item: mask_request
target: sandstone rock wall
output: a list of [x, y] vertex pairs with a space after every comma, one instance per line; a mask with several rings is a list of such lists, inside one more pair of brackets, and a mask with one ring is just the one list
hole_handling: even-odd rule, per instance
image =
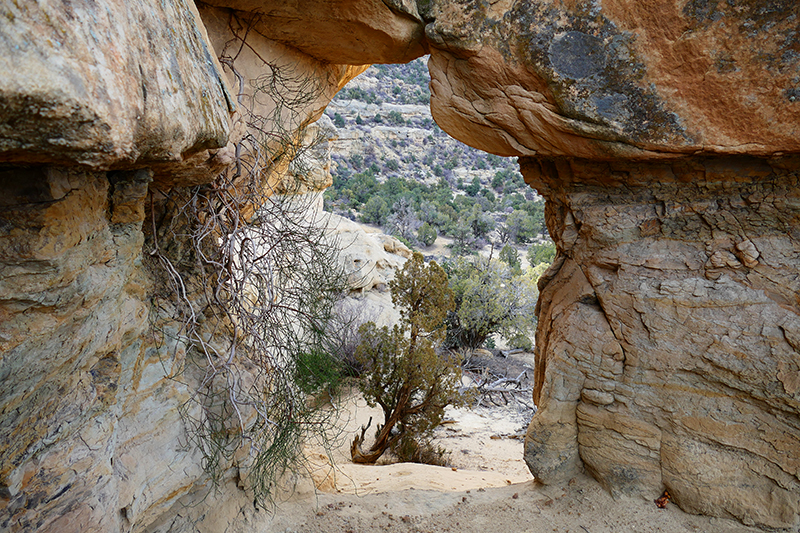
[[[285, 146], [304, 146], [301, 129], [318, 118], [333, 93], [365, 67], [326, 63], [253, 33], [244, 45], [231, 10], [203, 7], [202, 21], [193, 1], [160, 3], [74, 2], [58, 7], [46, 2], [11, 3], [0, 8], [0, 73], [0, 228], [0, 482], [0, 529], [7, 531], [53, 531], [240, 530], [242, 520], [254, 513], [252, 501], [240, 487], [237, 468], [228, 471], [214, 502], [226, 510], [209, 515], [202, 503], [210, 488], [198, 451], [189, 441], [179, 411], [196, 388], [192, 374], [180, 374], [186, 349], [171, 310], [153, 308], [152, 292], [162, 288], [165, 274], [149, 257], [152, 249], [153, 203], [171, 188], [208, 182], [235, 161], [238, 144], [265, 146], [260, 164], [276, 177], [287, 171], [313, 189], [323, 186], [329, 176], [304, 172], [301, 164], [290, 165]], [[276, 70], [289, 71], [287, 93], [277, 95], [270, 83]], [[316, 164], [319, 154], [307, 153]], [[271, 132], [279, 141], [268, 143]]]
[[341, 0], [337, 1], [317, 0], [209, 0], [206, 4], [230, 8], [245, 13], [253, 13], [254, 30], [268, 39], [284, 44], [325, 63], [359, 65], [377, 63], [404, 63], [421, 56], [425, 53], [424, 25], [413, 0]]
[[468, 144], [498, 154], [520, 156], [525, 179], [547, 199], [548, 229], [558, 245], [558, 259], [541, 283], [535, 399], [540, 408], [528, 431], [525, 457], [535, 476], [544, 483], [560, 483], [585, 468], [616, 495], [642, 491], [657, 495], [666, 487], [685, 511], [724, 516], [768, 527], [788, 527], [798, 524], [800, 421], [797, 384], [800, 379], [798, 213], [798, 150], [800, 57], [797, 53], [799, 6], [793, 2], [531, 2], [513, 1], [484, 3], [441, 0], [421, 9], [431, 52], [432, 112], [444, 130]]
[[[147, 339], [148, 310], [146, 302], [147, 278], [141, 268], [143, 205], [151, 175], [147, 171], [107, 173], [54, 168], [36, 167], [3, 171], [2, 234], [0, 238], [0, 315], [3, 319], [0, 340], [0, 380], [3, 384], [0, 417], [0, 525], [4, 531], [111, 531], [120, 529], [127, 495], [148, 493], [144, 486], [129, 487], [122, 472], [137, 465], [126, 463], [121, 447], [133, 447], [132, 439], [147, 440], [154, 428], [121, 422], [132, 408], [141, 412], [146, 407], [126, 404], [126, 392], [135, 389], [145, 392], [150, 385], [141, 384]], [[149, 412], [151, 416], [170, 418], [174, 414]]]
[[140, 168], [154, 162], [178, 162], [188, 155], [225, 146], [230, 129], [230, 113], [236, 108], [192, 0], [178, 0], [155, 4], [137, 1], [122, 3], [76, 0], [66, 5], [47, 2], [9, 2], [0, 7], [0, 47], [0, 144], [0, 162], [29, 164], [46, 162], [62, 165], [84, 164], [96, 168]]
[[558, 258], [540, 283], [535, 398], [540, 410], [529, 427], [524, 456], [534, 475], [546, 484], [566, 480], [584, 467], [614, 494], [658, 494], [666, 487], [678, 505], [689, 512], [734, 517], [746, 523], [772, 527], [796, 526], [800, 509], [800, 345], [800, 277], [800, 171], [795, 158], [756, 159], [743, 157], [654, 163], [600, 163], [584, 161], [526, 161], [521, 165], [527, 180], [548, 199], [547, 221], [559, 250]]
[[437, 0], [423, 14], [431, 50], [432, 108], [435, 119], [450, 134], [470, 145], [504, 155], [578, 157], [596, 159], [657, 158], [665, 155], [707, 153], [766, 155], [799, 151], [800, 91], [797, 20], [800, 8], [795, 2], [707, 2], [703, 1], [663, 2], [658, 0], [593, 2], [549, 0], [539, 2], [507, 1], [486, 3], [451, 0]]

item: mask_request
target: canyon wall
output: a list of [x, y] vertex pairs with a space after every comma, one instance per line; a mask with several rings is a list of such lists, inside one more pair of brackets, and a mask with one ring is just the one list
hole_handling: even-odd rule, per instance
[[746, 523], [785, 528], [796, 523], [800, 501], [798, 413], [800, 406], [800, 319], [798, 312], [800, 249], [800, 200], [798, 159], [737, 157], [664, 163], [530, 162], [522, 164], [528, 179], [548, 197], [548, 224], [559, 247], [559, 257], [540, 283], [535, 400], [540, 409], [529, 427], [524, 456], [536, 477], [547, 483], [566, 479], [584, 467], [614, 494], [644, 493], [658, 495], [666, 487], [677, 504], [689, 512], [736, 518]]
[[[770, 527], [789, 527], [798, 524], [800, 484], [800, 254], [798, 173], [800, 169], [800, 9], [795, 2], [582, 1], [344, 0], [333, 2], [218, 0], [205, 4], [184, 0], [153, 3], [77, 0], [56, 6], [45, 1], [0, 6], [0, 188], [0, 468], [0, 528], [10, 531], [248, 531], [259, 520], [234, 465], [211, 502], [198, 451], [189, 444], [178, 409], [193, 392], [192, 379], [171, 379], [186, 353], [168, 313], [151, 306], [165, 274], [152, 263], [154, 212], [165, 192], [210, 181], [236, 163], [239, 148], [256, 134], [280, 130], [283, 141], [302, 142], [301, 129], [318, 118], [331, 96], [370, 62], [406, 61], [430, 51], [433, 117], [452, 136], [491, 153], [519, 156], [525, 179], [548, 199], [547, 224], [558, 247], [557, 260], [541, 281], [535, 399], [539, 406], [525, 442], [525, 458], [535, 476], [544, 483], [561, 483], [585, 468], [614, 494], [659, 494], [666, 487], [682, 509]], [[287, 114], [272, 83], [287, 68], [312, 85], [314, 93]], [[276, 160], [268, 172], [280, 177], [292, 169], [286, 160]]]
[[[249, 530], [248, 517], [259, 517], [236, 464], [223, 473], [219, 490], [213, 493], [215, 513], [204, 503], [212, 486], [180, 412], [198, 388], [198, 376], [183, 371], [188, 343], [174, 309], [155, 306], [154, 294], [167, 283], [167, 273], [152, 254], [159, 244], [152, 229], [163, 226], [163, 198], [188, 186], [211, 182], [220, 172], [233, 166], [243, 142], [260, 146], [264, 153], [278, 153], [287, 144], [301, 144], [334, 93], [366, 66], [326, 62], [254, 32], [251, 14], [179, 0], [163, 3], [78, 1], [56, 6], [47, 2], [8, 3], [0, 7], [0, 188], [0, 424], [0, 528], [4, 531], [72, 531]], [[309, 175], [285, 158], [272, 162], [265, 183], [287, 175], [313, 189], [326, 186], [329, 174]], [[285, 94], [275, 94], [274, 87], [290, 87]]]

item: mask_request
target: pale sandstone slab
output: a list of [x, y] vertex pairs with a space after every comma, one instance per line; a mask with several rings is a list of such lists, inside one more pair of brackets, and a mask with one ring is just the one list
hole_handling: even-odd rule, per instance
[[178, 162], [187, 156], [206, 149], [224, 147], [230, 130], [230, 114], [235, 108], [193, 1], [183, 0], [156, 3], [140, 1], [122, 2], [77, 0], [66, 4], [44, 0], [27, 2], [6, 2], [0, 9], [0, 73], [0, 161], [24, 163], [39, 162], [89, 165], [100, 169], [163, 161]]

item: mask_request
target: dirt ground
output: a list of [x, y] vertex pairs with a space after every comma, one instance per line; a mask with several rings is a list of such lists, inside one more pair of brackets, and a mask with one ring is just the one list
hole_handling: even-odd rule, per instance
[[[407, 532], [511, 533], [520, 532], [602, 533], [647, 532], [682, 533], [686, 532], [741, 533], [759, 531], [730, 520], [689, 515], [670, 502], [665, 509], [659, 509], [653, 501], [659, 494], [625, 498], [615, 500], [594, 480], [586, 476], [577, 477], [564, 486], [542, 486], [535, 481], [523, 461], [523, 434], [533, 411], [506, 396], [485, 399], [482, 406], [447, 410], [448, 421], [437, 432], [438, 442], [450, 451], [447, 467], [406, 463], [357, 466], [349, 461], [349, 441], [356, 430], [370, 418], [381, 415], [380, 409], [369, 408], [360, 396], [351, 393], [340, 412], [346, 428], [341, 444], [332, 452], [336, 467], [332, 469], [327, 456], [321, 449], [310, 449], [309, 456], [317, 462], [313, 475], [315, 485], [301, 486], [291, 498], [280, 503], [266, 531], [291, 533], [340, 532], [365, 533], [386, 531]], [[472, 379], [479, 379], [482, 371], [489, 377], [505, 372], [515, 377], [530, 364], [531, 354], [519, 354], [508, 358], [478, 358], [474, 362]], [[520, 386], [529, 386], [524, 377]]]
[[[344, 532], [362, 533], [389, 531], [423, 533], [435, 532], [484, 533], [528, 532], [597, 533], [645, 532], [687, 533], [691, 532], [740, 533], [758, 531], [728, 520], [687, 515], [671, 504], [665, 509], [658, 509], [651, 499], [635, 498], [614, 500], [594, 481], [586, 477], [577, 478], [567, 487], [544, 487], [530, 481], [500, 487], [459, 490], [432, 490], [405, 486], [401, 488], [392, 477], [387, 476], [380, 491], [358, 494], [323, 492], [283, 504], [270, 525], [270, 531], [291, 533]], [[448, 473], [435, 467], [422, 467], [429, 469], [427, 477], [447, 477]]]

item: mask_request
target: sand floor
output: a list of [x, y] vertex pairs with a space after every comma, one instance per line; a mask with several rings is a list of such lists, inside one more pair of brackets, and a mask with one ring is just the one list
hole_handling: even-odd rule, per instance
[[[308, 452], [317, 462], [314, 478], [317, 487], [300, 487], [291, 498], [280, 503], [265, 531], [287, 533], [342, 532], [363, 533], [389, 531], [395, 532], [421, 532], [498, 533], [529, 532], [596, 533], [647, 532], [682, 533], [687, 532], [739, 533], [759, 531], [731, 520], [688, 515], [673, 504], [659, 510], [653, 501], [657, 494], [615, 500], [594, 480], [586, 476], [577, 477], [563, 486], [543, 486], [535, 482], [522, 459], [522, 433], [530, 415], [513, 406], [451, 410], [447, 413], [452, 422], [439, 429], [440, 443], [450, 451], [450, 466], [442, 467], [408, 463], [368, 466], [349, 463], [349, 437], [332, 453], [337, 467], [331, 470], [326, 454], [313, 449]], [[361, 397], [351, 395], [342, 412], [350, 435], [371, 417], [380, 416], [380, 410], [369, 408]]]

